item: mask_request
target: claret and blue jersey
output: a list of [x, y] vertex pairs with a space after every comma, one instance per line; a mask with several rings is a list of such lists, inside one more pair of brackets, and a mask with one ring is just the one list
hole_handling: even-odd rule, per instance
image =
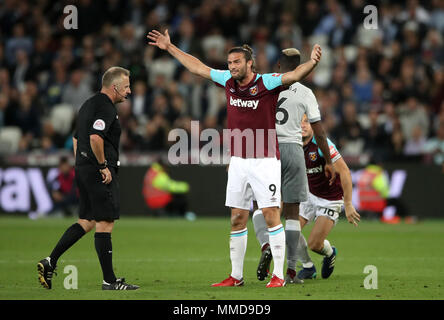
[[[271, 74], [255, 74], [250, 83], [242, 87], [232, 77], [229, 70], [219, 70], [211, 69], [211, 79], [219, 86], [225, 88], [227, 103], [227, 125], [230, 130], [238, 129], [242, 131], [249, 129], [253, 130], [255, 139], [254, 154], [253, 158], [260, 157], [277, 157], [279, 160], [279, 152], [277, 138], [275, 130], [275, 117], [277, 100], [280, 92], [286, 89], [282, 84], [282, 74], [277, 73]], [[246, 142], [242, 142], [242, 154], [237, 154], [233, 144], [233, 136], [231, 139], [231, 155], [246, 158], [248, 157]], [[264, 136], [258, 139], [257, 134], [263, 132]], [[269, 135], [270, 130], [275, 132]], [[262, 145], [256, 144], [259, 140]]]
[[[326, 177], [324, 170], [326, 162], [322, 152], [319, 148], [314, 137], [307, 145], [304, 146], [304, 152], [307, 175], [310, 193], [311, 193], [318, 197], [329, 200], [339, 200], [343, 198], [343, 192], [340, 177], [337, 176], [332, 186], [329, 185], [329, 178]], [[333, 163], [342, 157], [333, 142], [327, 138], [327, 140], [330, 152], [330, 156]]]

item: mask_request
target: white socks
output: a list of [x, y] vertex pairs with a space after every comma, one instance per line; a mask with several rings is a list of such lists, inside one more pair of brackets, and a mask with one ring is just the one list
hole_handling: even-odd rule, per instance
[[284, 279], [283, 271], [285, 258], [285, 245], [286, 247], [285, 238], [285, 234], [283, 224], [278, 225], [268, 229], [269, 233], [269, 242], [273, 258], [274, 263], [274, 267], [273, 274], [279, 278]]
[[243, 266], [246, 249], [247, 245], [248, 235], [247, 227], [246, 229], [236, 231], [232, 231], [230, 235], [230, 257], [232, 265], [232, 269], [231, 276], [240, 281], [243, 277]]
[[324, 241], [324, 246], [322, 250], [321, 249], [321, 254], [327, 257], [330, 257], [332, 255], [333, 251], [332, 247], [331, 247], [330, 243], [326, 238]]

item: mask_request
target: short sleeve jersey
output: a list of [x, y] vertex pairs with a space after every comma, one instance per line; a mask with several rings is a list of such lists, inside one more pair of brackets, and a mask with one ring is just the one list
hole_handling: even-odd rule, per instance
[[76, 161], [76, 165], [91, 164], [97, 165], [98, 163], [91, 148], [90, 141], [90, 135], [96, 134], [103, 138], [104, 142], [104, 154], [109, 166], [116, 166], [119, 158], [119, 145], [121, 132], [121, 128], [116, 108], [109, 97], [102, 93], [97, 93], [82, 105], [78, 113], [76, 128], [74, 136], [77, 140]]
[[[227, 103], [227, 129], [231, 129], [230, 148], [230, 152], [232, 156], [236, 156], [244, 158], [252, 158], [275, 157], [279, 160], [279, 153], [275, 123], [275, 114], [278, 94], [286, 88], [282, 86], [282, 74], [255, 74], [250, 83], [243, 87], [238, 84], [231, 76], [229, 70], [219, 70], [211, 69], [211, 79], [219, 86], [225, 88]], [[251, 142], [247, 137], [250, 132], [253, 137]]]
[[318, 104], [312, 90], [301, 84], [296, 82], [286, 90], [281, 92], [278, 99], [276, 114], [276, 127], [279, 143], [299, 143], [302, 147], [302, 135], [301, 122], [304, 114], [306, 114], [310, 123], [313, 123], [321, 120], [321, 116]]
[[[324, 167], [326, 163], [322, 152], [317, 145], [315, 138], [313, 138], [304, 148], [304, 152], [309, 188], [310, 193], [318, 197], [329, 200], [341, 200], [343, 197], [343, 192], [340, 177], [337, 176], [332, 186], [329, 185], [329, 180], [325, 175]], [[335, 145], [327, 138], [332, 164], [342, 157], [341, 156]]]

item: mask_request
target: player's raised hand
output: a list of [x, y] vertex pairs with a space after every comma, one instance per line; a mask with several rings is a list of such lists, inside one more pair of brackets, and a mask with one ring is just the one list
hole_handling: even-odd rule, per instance
[[151, 45], [156, 46], [161, 49], [166, 51], [171, 43], [170, 38], [167, 28], [163, 34], [156, 30], [153, 30], [148, 33], [147, 38], [151, 40], [152, 41], [148, 43]]
[[322, 50], [320, 46], [321, 45], [315, 44], [311, 53], [311, 59], [315, 64], [315, 65], [321, 60]]
[[336, 171], [333, 166], [334, 165], [330, 164], [326, 163], [324, 169], [325, 175], [328, 179], [329, 177], [329, 185], [331, 186], [334, 182], [336, 178]]
[[354, 206], [350, 203], [349, 203], [345, 205], [345, 213], [348, 221], [355, 226], [357, 226], [360, 221], [360, 217], [359, 213], [355, 210]]

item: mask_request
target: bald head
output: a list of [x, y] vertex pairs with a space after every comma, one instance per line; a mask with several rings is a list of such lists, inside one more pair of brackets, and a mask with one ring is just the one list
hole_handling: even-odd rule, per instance
[[280, 72], [287, 72], [295, 69], [300, 63], [300, 51], [294, 48], [286, 48], [281, 51], [281, 55], [279, 60], [280, 68]]

